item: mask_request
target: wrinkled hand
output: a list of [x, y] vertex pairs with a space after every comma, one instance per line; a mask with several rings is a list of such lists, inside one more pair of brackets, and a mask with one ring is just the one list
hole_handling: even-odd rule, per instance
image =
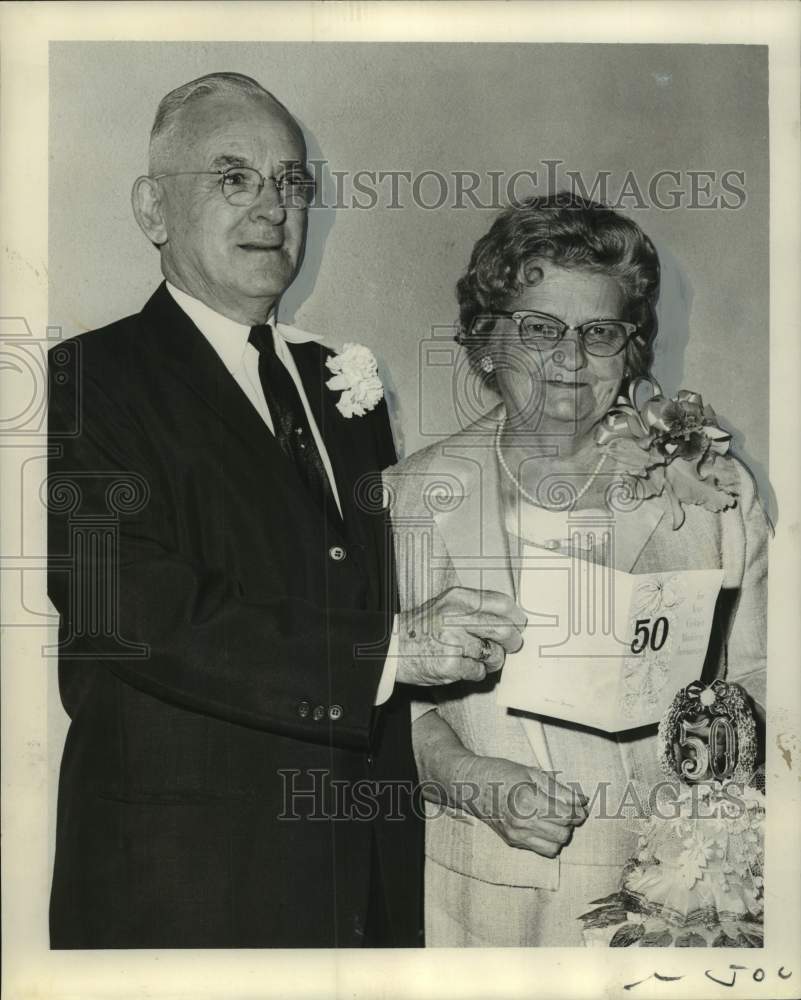
[[587, 817], [587, 797], [558, 782], [546, 772], [501, 758], [470, 755], [459, 774], [461, 806], [486, 823], [510, 846], [532, 851], [547, 858], [555, 858], [571, 840], [574, 829], [584, 823]]
[[[526, 616], [510, 597], [499, 592], [474, 590], [456, 587], [446, 591], [417, 608], [400, 614], [400, 636], [397, 681], [426, 686], [446, 684], [461, 680], [480, 681], [490, 672], [501, 670], [507, 652], [517, 652], [523, 644], [522, 633], [527, 621]], [[488, 655], [481, 657], [485, 646], [481, 639], [489, 641]]]

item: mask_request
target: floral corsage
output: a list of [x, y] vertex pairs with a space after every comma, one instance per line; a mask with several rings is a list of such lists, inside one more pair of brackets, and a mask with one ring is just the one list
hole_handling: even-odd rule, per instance
[[[718, 426], [715, 412], [696, 392], [681, 390], [671, 399], [665, 398], [657, 382], [642, 378], [632, 381], [628, 398], [620, 397], [597, 430], [597, 442], [616, 462], [619, 468], [637, 479], [637, 496], [645, 497], [664, 495], [669, 502], [675, 531], [685, 522], [683, 504], [696, 504], [716, 513], [734, 505], [737, 497], [738, 473], [728, 453], [731, 435]], [[645, 402], [637, 403], [637, 390], [643, 382], [651, 384], [651, 396]]]
[[383, 397], [385, 391], [377, 374], [377, 361], [372, 352], [365, 346], [354, 343], [345, 343], [341, 352], [326, 360], [326, 365], [334, 375], [326, 383], [327, 387], [334, 391], [341, 391], [341, 395], [336, 404], [338, 410], [344, 417], [361, 416], [375, 407]]

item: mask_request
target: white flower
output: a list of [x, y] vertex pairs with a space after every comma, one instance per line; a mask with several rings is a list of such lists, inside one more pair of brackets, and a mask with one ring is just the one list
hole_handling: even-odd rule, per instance
[[377, 374], [377, 362], [371, 351], [363, 345], [352, 343], [345, 343], [342, 352], [326, 360], [326, 365], [335, 375], [325, 383], [331, 391], [341, 391], [341, 395], [336, 404], [337, 408], [344, 417], [350, 418], [354, 415], [361, 416], [374, 408], [383, 397], [384, 393], [382, 384]]

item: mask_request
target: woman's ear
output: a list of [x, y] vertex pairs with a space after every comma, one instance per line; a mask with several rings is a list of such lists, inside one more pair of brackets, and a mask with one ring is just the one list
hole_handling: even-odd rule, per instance
[[132, 191], [132, 204], [134, 215], [138, 224], [151, 243], [159, 249], [167, 240], [167, 228], [158, 181], [148, 176], [139, 176], [134, 183]]
[[537, 285], [543, 280], [544, 272], [541, 265], [541, 261], [536, 258], [527, 258], [520, 262], [517, 278], [518, 283], [522, 285], [533, 286]]

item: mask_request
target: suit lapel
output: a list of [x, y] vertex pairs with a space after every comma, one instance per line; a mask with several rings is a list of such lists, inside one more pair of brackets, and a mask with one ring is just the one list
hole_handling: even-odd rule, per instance
[[213, 410], [226, 432], [234, 433], [246, 446], [255, 463], [262, 463], [286, 484], [294, 503], [307, 508], [304, 515], [306, 519], [320, 518], [320, 512], [300, 477], [294, 464], [284, 453], [246, 395], [228, 371], [219, 356], [188, 316], [180, 308], [162, 283], [142, 311], [145, 335], [153, 337], [153, 344], [143, 346], [156, 352], [171, 369], [173, 376], [182, 383], [207, 406]]
[[325, 382], [332, 376], [325, 367], [325, 348], [314, 342], [289, 345], [304, 387], [313, 414], [330, 459], [342, 511], [342, 519], [335, 510], [329, 520], [335, 531], [346, 538], [348, 549], [368, 579], [370, 601], [387, 591], [387, 560], [391, 560], [391, 534], [383, 511], [372, 511], [369, 499], [372, 492], [366, 477], [373, 475], [380, 481], [375, 442], [369, 417], [346, 419], [336, 408], [338, 393], [329, 389]]
[[354, 450], [352, 440], [349, 447], [344, 447], [339, 425], [343, 419], [332, 404], [334, 394], [325, 386], [326, 378], [330, 377], [324, 366], [324, 354], [319, 344], [311, 342], [307, 344], [290, 344], [289, 348], [298, 370], [310, 407], [330, 460], [342, 512], [342, 518], [348, 531], [352, 528], [353, 514], [353, 474], [349, 459]]
[[174, 377], [185, 385], [208, 406], [213, 410], [227, 429], [242, 439], [250, 449], [259, 449], [274, 462], [283, 453], [246, 396], [207, 340], [169, 294], [163, 283], [146, 305], [142, 313], [146, 333], [154, 338], [152, 348], [170, 368]]
[[336, 408], [337, 393], [329, 390], [325, 383], [331, 375], [324, 366], [324, 350], [318, 343], [310, 342], [306, 344], [290, 344], [290, 349], [299, 372], [313, 414], [330, 459], [340, 501], [345, 530], [351, 541], [364, 540], [364, 526], [356, 495], [358, 482], [366, 471], [373, 471], [369, 463], [373, 458], [370, 442], [362, 439], [363, 425], [360, 418], [345, 419]]
[[493, 446], [494, 424], [490, 415], [484, 427], [475, 425], [464, 435], [459, 435], [444, 446], [436, 467], [436, 478], [442, 481], [453, 498], [442, 511], [435, 512], [434, 519], [450, 557], [457, 577], [463, 586], [496, 591], [514, 596], [514, 584], [510, 564], [510, 557], [501, 504], [500, 485]]

